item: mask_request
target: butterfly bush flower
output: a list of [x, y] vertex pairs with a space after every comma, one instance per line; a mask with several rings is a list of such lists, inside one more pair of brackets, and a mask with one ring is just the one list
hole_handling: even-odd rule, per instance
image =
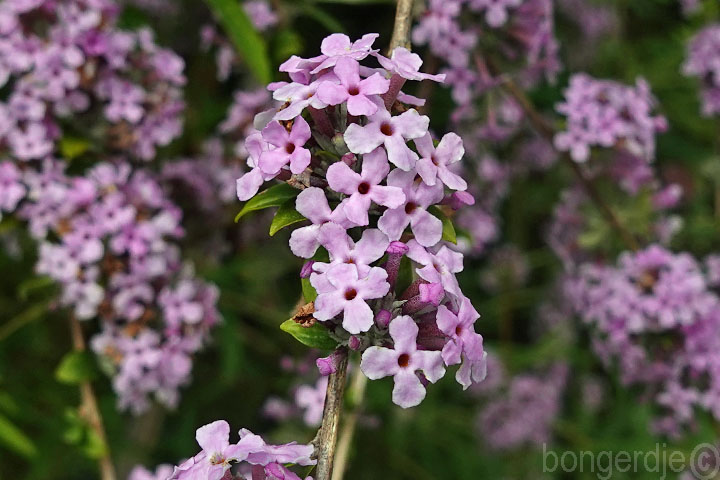
[[[235, 464], [248, 465], [256, 471], [260, 471], [267, 475], [277, 475], [269, 478], [299, 478], [280, 464], [314, 465], [315, 461], [310, 458], [313, 451], [312, 445], [301, 445], [294, 443], [279, 445], [269, 445], [259, 436], [245, 429], [239, 431], [240, 441], [230, 445], [230, 426], [225, 420], [219, 420], [199, 428], [196, 433], [196, 440], [202, 449], [200, 453], [176, 466], [167, 480], [219, 480], [228, 477], [235, 478], [229, 471]], [[284, 474], [293, 475], [288, 477], [278, 476]]]
[[347, 102], [347, 110], [349, 114], [357, 116], [364, 115], [371, 115], [377, 112], [378, 106], [370, 100], [367, 96], [384, 94], [389, 89], [389, 81], [383, 77], [379, 72], [361, 81], [359, 73], [359, 64], [351, 58], [343, 57], [337, 63], [334, 68], [334, 72], [339, 80], [340, 84], [327, 81], [320, 83], [318, 94], [320, 100], [329, 105], [336, 105]]
[[702, 113], [706, 116], [710, 116], [720, 112], [720, 73], [717, 66], [718, 56], [718, 48], [720, 48], [720, 24], [711, 24], [699, 31], [690, 41], [688, 48], [687, 57], [682, 67], [682, 71], [686, 76], [697, 77], [701, 83]]
[[649, 161], [654, 158], [655, 148], [655, 134], [666, 130], [666, 122], [663, 117], [652, 113], [656, 103], [645, 80], [639, 79], [634, 88], [625, 86], [612, 81], [598, 80], [584, 74], [576, 74], [571, 77], [569, 86], [565, 92], [565, 101], [557, 105], [556, 110], [567, 117], [567, 130], [557, 134], [554, 140], [555, 146], [562, 151], [568, 151], [575, 162], [584, 162], [589, 159], [591, 147], [595, 146], [608, 147], [618, 146]]
[[[485, 359], [481, 336], [473, 331], [478, 315], [463, 294], [454, 275], [463, 269], [463, 257], [443, 236], [442, 218], [475, 201], [466, 183], [455, 170], [465, 154], [462, 139], [450, 131], [436, 145], [428, 129], [430, 119], [411, 108], [424, 102], [401, 91], [407, 81], [442, 81], [444, 76], [421, 73], [421, 57], [403, 48], [395, 49], [388, 59], [372, 47], [377, 34], [369, 34], [354, 42], [344, 35], [335, 34], [323, 40], [320, 56], [306, 59], [293, 56], [280, 67], [291, 80], [268, 85], [279, 105], [257, 116], [253, 125], [264, 132], [248, 131], [246, 143], [252, 169], [238, 180], [238, 198], [249, 200], [267, 180], [282, 180], [299, 190], [294, 208], [307, 220], [290, 234], [290, 248], [296, 256], [313, 259], [304, 265], [300, 277], [307, 278], [318, 297], [300, 309], [295, 319], [302, 326], [321, 325], [338, 345], [362, 353], [361, 369], [371, 379], [394, 376], [393, 402], [407, 408], [423, 401], [427, 381], [434, 382], [444, 375], [446, 366], [461, 364], [456, 379], [465, 388], [484, 379]], [[281, 150], [300, 124], [303, 134], [296, 136], [293, 153], [303, 148], [310, 157], [306, 167], [287, 170], [287, 152]], [[319, 411], [314, 390], [304, 389], [300, 398], [308, 407], [308, 414]], [[265, 159], [277, 148], [283, 159], [277, 168], [264, 168]], [[410, 261], [412, 278], [409, 285], [399, 279], [400, 264]], [[317, 361], [323, 375], [334, 372], [333, 356]], [[270, 128], [277, 132], [280, 142], [265, 135]], [[360, 64], [362, 60], [378, 62], [380, 66]]]
[[419, 156], [407, 145], [406, 140], [418, 138], [428, 132], [429, 118], [420, 114], [413, 109], [393, 117], [386, 109], [380, 109], [374, 114], [368, 117], [368, 123], [363, 126], [351, 124], [343, 136], [350, 151], [357, 154], [366, 154], [371, 152], [381, 145], [384, 145], [388, 160], [397, 167], [407, 171], [412, 170]]
[[348, 220], [358, 225], [363, 226], [368, 224], [368, 211], [372, 202], [382, 206], [396, 208], [406, 200], [405, 195], [401, 189], [394, 185], [383, 186], [379, 183], [387, 178], [390, 170], [385, 150], [379, 148], [365, 154], [361, 171], [359, 175], [343, 162], [336, 162], [327, 169], [327, 180], [330, 187], [337, 192], [343, 193], [350, 196], [343, 205], [343, 210]]
[[394, 376], [393, 402], [406, 409], [418, 405], [426, 395], [425, 388], [416, 372], [421, 371], [426, 379], [433, 383], [443, 376], [445, 372], [441, 353], [436, 351], [425, 351], [417, 350], [417, 337], [419, 329], [414, 320], [408, 316], [400, 316], [392, 320], [389, 327], [390, 336], [393, 342], [393, 348], [374, 346], [370, 347], [363, 353], [361, 367], [363, 373], [371, 379], [377, 379], [389, 376]]
[[720, 344], [720, 300], [700, 264], [688, 253], [672, 253], [656, 244], [638, 252], [622, 254], [616, 266], [583, 264], [577, 273], [566, 279], [564, 291], [576, 312], [592, 329], [594, 350], [606, 365], [617, 365], [624, 384], [643, 386], [654, 401], [657, 412], [654, 429], [660, 433], [676, 436], [692, 424], [697, 410], [710, 412], [716, 419], [720, 412], [717, 376], [719, 361], [716, 350]]

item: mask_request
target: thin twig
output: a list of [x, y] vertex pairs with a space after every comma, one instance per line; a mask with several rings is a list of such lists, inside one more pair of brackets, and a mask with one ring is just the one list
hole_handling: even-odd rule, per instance
[[397, 47], [404, 47], [410, 50], [410, 38], [409, 36], [412, 18], [412, 12], [413, 0], [398, 0], [397, 5], [393, 31], [389, 48], [389, 52], [391, 52]]
[[337, 351], [337, 370], [329, 375], [322, 421], [315, 443], [317, 456], [316, 480], [331, 480], [332, 476], [340, 416], [342, 408], [347, 372], [348, 358], [347, 347], [340, 347]]
[[[620, 236], [626, 247], [634, 251], [640, 249], [637, 240], [621, 223], [611, 208], [604, 200], [591, 178], [587, 176], [581, 167], [565, 152], [560, 155], [565, 163], [569, 165], [591, 200], [597, 207], [608, 223]], [[502, 76], [501, 85], [504, 90], [517, 101], [535, 130], [552, 144], [555, 133], [554, 129], [536, 109], [523, 90], [508, 76]], [[491, 62], [486, 59], [486, 63], [496, 77], [497, 72]]]
[[368, 379], [359, 368], [356, 368], [352, 375], [348, 395], [348, 400], [350, 411], [346, 416], [339, 437], [335, 459], [335, 468], [332, 476], [332, 480], [342, 480], [348, 464], [350, 449], [360, 413]]
[[[101, 480], [116, 480], [117, 476], [111, 458], [110, 451], [101, 415], [96, 398], [90, 381], [85, 381], [80, 384], [81, 399], [80, 414], [88, 423], [95, 432], [102, 444], [104, 449], [104, 454], [98, 460], [100, 468]], [[81, 326], [75, 315], [71, 315], [70, 320], [70, 325], [73, 348], [76, 352], [85, 352], [86, 346]]]

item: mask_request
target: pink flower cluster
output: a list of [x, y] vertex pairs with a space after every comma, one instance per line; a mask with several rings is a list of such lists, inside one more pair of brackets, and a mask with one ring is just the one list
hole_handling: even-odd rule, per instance
[[[443, 227], [438, 207], [441, 203], [472, 204], [465, 181], [451, 169], [465, 154], [460, 137], [450, 132], [436, 144], [428, 131], [429, 119], [410, 107], [424, 102], [401, 91], [406, 80], [443, 80], [439, 77], [420, 73], [421, 59], [404, 48], [396, 48], [388, 59], [371, 47], [378, 34], [368, 34], [353, 43], [346, 35], [334, 34], [322, 41], [321, 55], [308, 59], [292, 57], [280, 67], [293, 80], [269, 85], [281, 106], [256, 117], [255, 125], [262, 128], [248, 137], [245, 143], [251, 170], [236, 182], [240, 200], [252, 199], [264, 182], [276, 177], [302, 189], [296, 200], [296, 210], [312, 223], [292, 231], [289, 248], [301, 258], [315, 258], [302, 270], [318, 294], [314, 304], [314, 319], [325, 325], [340, 344], [363, 352], [361, 370], [371, 379], [394, 376], [393, 402], [406, 408], [419, 404], [425, 396], [425, 383], [436, 381], [445, 374], [445, 366], [463, 363], [456, 377], [465, 388], [484, 377], [484, 353], [481, 339], [472, 326], [479, 316], [460, 289], [455, 274], [463, 270], [463, 257], [442, 241]], [[414, 263], [414, 281], [399, 291], [398, 276], [401, 263]], [[361, 65], [359, 61], [375, 57], [381, 68]]]
[[686, 76], [697, 77], [701, 83], [702, 91], [702, 111], [704, 115], [709, 116], [720, 113], [720, 67], [718, 67], [718, 61], [720, 49], [720, 24], [711, 24], [699, 31], [690, 41], [686, 60], [681, 68]]
[[155, 45], [151, 30], [125, 31], [115, 28], [118, 7], [111, 1], [72, 0], [57, 2], [49, 1], [6, 1], [0, 6], [0, 87], [9, 83], [12, 87], [9, 97], [0, 103], [0, 149], [23, 161], [42, 159], [52, 153], [64, 130], [82, 132], [91, 145], [129, 153], [146, 160], [153, 158], [157, 147], [166, 145], [181, 133], [183, 104], [181, 87], [185, 82], [183, 60], [172, 52]]
[[[226, 421], [218, 420], [197, 429], [196, 439], [202, 451], [174, 468], [164, 465], [159, 466], [155, 474], [141, 467], [136, 467], [128, 480], [194, 480], [302, 480], [286, 466], [292, 464], [303, 466], [315, 465], [316, 461], [310, 458], [315, 448], [311, 445], [303, 445], [292, 443], [277, 445], [269, 445], [259, 436], [244, 428], [239, 431], [240, 440], [236, 443], [230, 444], [230, 427]], [[305, 480], [312, 480], [310, 476]]]
[[709, 285], [708, 276], [694, 258], [686, 253], [674, 254], [656, 245], [635, 253], [625, 253], [620, 258], [617, 267], [586, 264], [566, 282], [566, 294], [583, 320], [593, 328], [593, 347], [606, 365], [617, 364], [623, 383], [644, 386], [663, 414], [655, 423], [655, 428], [665, 434], [678, 435], [682, 428], [692, 424], [695, 408], [708, 411], [720, 419], [720, 367], [720, 299]]
[[569, 85], [565, 92], [565, 101], [557, 105], [556, 110], [567, 118], [566, 130], [557, 134], [554, 141], [556, 148], [561, 151], [568, 151], [575, 162], [586, 162], [589, 158], [593, 146], [622, 148], [649, 161], [654, 159], [655, 151], [655, 135], [667, 129], [665, 117], [653, 114], [656, 102], [649, 89], [649, 85], [643, 79], [638, 79], [634, 88], [626, 86], [610, 80], [597, 80], [585, 74], [576, 74], [571, 77]]
[[498, 451], [514, 450], [529, 446], [539, 446], [552, 440], [552, 430], [562, 408], [562, 399], [567, 386], [569, 367], [563, 363], [557, 363], [539, 372], [527, 372], [507, 378], [502, 374], [502, 363], [494, 354], [487, 359], [493, 375], [487, 379], [491, 388], [483, 388], [478, 392], [484, 402], [477, 420], [477, 431], [489, 448]]
[[173, 406], [177, 403], [177, 389], [189, 380], [192, 354], [203, 345], [208, 331], [219, 319], [215, 306], [218, 294], [215, 288], [194, 278], [190, 269], [183, 267], [176, 242], [182, 235], [180, 210], [167, 199], [159, 183], [146, 170], [133, 170], [128, 163], [102, 163], [92, 168], [83, 176], [67, 176], [63, 162], [46, 159], [37, 171], [22, 163], [23, 171], [9, 161], [0, 163], [0, 184], [5, 187], [0, 195], [0, 210], [15, 211], [18, 217], [28, 222], [30, 232], [39, 245], [38, 273], [48, 276], [61, 285], [60, 304], [72, 309], [75, 316], [82, 320], [100, 317], [103, 331], [92, 339], [93, 350], [106, 359], [111, 370], [120, 408], [141, 411], [147, 407], [149, 395], [154, 394], [163, 403]]
[[[58, 304], [80, 320], [100, 319], [101, 331], [90, 342], [112, 378], [120, 408], [139, 412], [147, 408], [151, 395], [170, 407], [178, 403], [178, 389], [189, 381], [193, 355], [204, 345], [209, 329], [219, 321], [216, 289], [195, 277], [191, 266], [183, 264], [177, 243], [183, 235], [182, 212], [169, 198], [160, 178], [152, 170], [132, 167], [127, 158], [136, 157], [147, 161], [155, 157], [157, 147], [166, 145], [182, 131], [184, 61], [172, 52], [156, 45], [150, 30], [126, 31], [117, 28], [118, 6], [107, 0], [11, 1], [0, 3], [0, 86], [4, 86], [0, 108], [0, 154], [8, 159], [0, 163], [0, 212], [10, 212], [27, 222], [30, 235], [40, 245], [36, 272], [57, 281], [61, 288]], [[91, 152], [117, 154], [79, 174], [68, 174], [65, 161]]]
[[[491, 52], [500, 52], [497, 59], [521, 71], [526, 83], [534, 83], [542, 74], [552, 79], [559, 69], [558, 46], [554, 37], [553, 4], [550, 0], [430, 0], [423, 16], [413, 31], [413, 42], [419, 45], [428, 45], [433, 54], [448, 65], [442, 70], [447, 76], [447, 83], [452, 89], [453, 98], [458, 106], [455, 115], [456, 119], [469, 120], [474, 113], [474, 104], [482, 98], [484, 92], [497, 83], [486, 65], [485, 56]], [[493, 125], [494, 119], [488, 118], [488, 123]]]

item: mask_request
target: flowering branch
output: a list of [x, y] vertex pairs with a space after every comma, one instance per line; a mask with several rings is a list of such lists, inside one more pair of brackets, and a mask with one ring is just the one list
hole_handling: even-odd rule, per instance
[[[634, 251], [638, 250], [639, 246], [635, 237], [624, 227], [611, 208], [604, 200], [591, 179], [587, 177], [578, 163], [573, 160], [568, 153], [564, 152], [561, 156], [564, 162], [568, 164], [590, 198], [595, 204], [608, 223], [620, 236], [626, 247]], [[540, 114], [522, 89], [507, 75], [501, 75], [501, 87], [516, 100], [526, 115], [533, 128], [541, 135], [552, 143], [555, 133], [554, 129]], [[495, 75], [497, 72], [490, 60], [486, 58], [486, 64]]]
[[412, 17], [412, 12], [413, 0], [398, 0], [393, 31], [389, 48], [390, 53], [397, 47], [403, 47], [409, 49], [410, 45], [409, 35]]
[[332, 475], [339, 421], [341, 413], [346, 380], [348, 360], [348, 352], [346, 348], [342, 347], [336, 350], [337, 370], [329, 375], [328, 381], [322, 423], [315, 442], [317, 458], [316, 480], [330, 480]]
[[[93, 430], [102, 444], [103, 448], [103, 453], [99, 460], [101, 480], [116, 480], [117, 476], [112, 462], [102, 418], [94, 391], [90, 382], [86, 380], [80, 384], [81, 399], [80, 414], [88, 423]], [[85, 352], [86, 346], [79, 320], [72, 314], [70, 320], [70, 325], [73, 348], [76, 352]]]

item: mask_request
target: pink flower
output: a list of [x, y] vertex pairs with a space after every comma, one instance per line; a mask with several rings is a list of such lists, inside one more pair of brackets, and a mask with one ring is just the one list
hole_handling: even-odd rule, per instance
[[422, 246], [415, 240], [411, 240], [406, 244], [409, 248], [407, 255], [411, 260], [424, 266], [416, 270], [419, 276], [423, 279], [431, 283], [441, 283], [447, 292], [454, 294], [458, 298], [462, 298], [462, 293], [459, 287], [455, 274], [463, 270], [463, 254], [455, 252], [444, 246], [439, 249], [435, 255]]
[[364, 231], [361, 238], [356, 244], [341, 226], [332, 223], [328, 223], [320, 228], [319, 241], [328, 251], [330, 258], [330, 263], [314, 262], [312, 270], [322, 273], [339, 264], [351, 264], [357, 267], [360, 276], [366, 276], [370, 269], [370, 264], [380, 259], [384, 254], [390, 243], [386, 235], [376, 229], [369, 229]]
[[389, 59], [379, 54], [375, 56], [383, 68], [408, 80], [413, 80], [417, 81], [426, 80], [430, 80], [438, 82], [443, 82], [445, 78], [445, 74], [440, 74], [434, 75], [418, 72], [423, 62], [420, 56], [403, 47], [396, 47], [393, 51]]
[[317, 94], [321, 101], [329, 105], [337, 105], [347, 101], [347, 110], [352, 115], [358, 116], [363, 115], [368, 116], [374, 114], [378, 109], [378, 104], [373, 102], [368, 96], [382, 94], [388, 91], [390, 81], [384, 78], [378, 72], [368, 78], [361, 80], [359, 73], [359, 65], [357, 61], [348, 57], [339, 58], [334, 70], [341, 84], [328, 81], [322, 82]]
[[407, 408], [418, 405], [425, 397], [426, 393], [425, 388], [415, 372], [422, 371], [427, 379], [434, 383], [444, 375], [445, 371], [440, 352], [418, 350], [416, 341], [419, 329], [411, 317], [407, 316], [400, 316], [390, 321], [389, 332], [394, 344], [392, 349], [378, 346], [371, 346], [363, 353], [361, 361], [361, 370], [371, 381], [392, 375], [394, 379], [394, 387], [392, 395], [393, 402], [402, 407]]
[[310, 72], [314, 74], [331, 67], [335, 66], [341, 58], [350, 58], [356, 60], [362, 60], [370, 54], [372, 45], [379, 34], [374, 33], [365, 35], [351, 44], [350, 38], [346, 35], [342, 34], [331, 34], [322, 41], [321, 46], [321, 53], [324, 54], [316, 59], [323, 61]]
[[358, 225], [369, 225], [368, 211], [373, 200], [377, 204], [393, 208], [399, 206], [405, 201], [405, 197], [401, 189], [396, 187], [379, 185], [389, 172], [389, 167], [384, 149], [377, 149], [366, 153], [363, 157], [361, 173], [355, 173], [345, 162], [336, 162], [329, 167], [326, 175], [330, 188], [336, 191], [350, 195], [344, 206], [344, 212], [348, 219]]
[[331, 268], [325, 273], [321, 274], [313, 273], [310, 278], [310, 282], [319, 294], [315, 302], [315, 318], [322, 321], [330, 320], [342, 312], [343, 316], [342, 323], [343, 328], [353, 335], [369, 330], [373, 323], [373, 313], [366, 300], [380, 298], [388, 293], [390, 286], [386, 281], [387, 273], [384, 269], [377, 267], [371, 268], [365, 277], [360, 278], [357, 267], [351, 264], [340, 264]]
[[262, 131], [263, 140], [277, 148], [262, 153], [259, 160], [259, 167], [263, 173], [275, 175], [289, 163], [291, 173], [296, 174], [302, 173], [310, 164], [311, 154], [304, 146], [311, 136], [310, 126], [302, 117], [297, 117], [294, 121], [290, 132], [277, 121], [270, 122]]
[[263, 152], [268, 150], [267, 144], [263, 139], [260, 132], [255, 132], [246, 139], [245, 144], [245, 148], [248, 153], [247, 165], [251, 167], [250, 171], [246, 173], [236, 181], [237, 196], [241, 201], [245, 201], [253, 197], [257, 192], [264, 181], [274, 178], [275, 175], [267, 174], [262, 171], [258, 165], [259, 160]]
[[430, 186], [423, 183], [415, 183], [415, 172], [405, 172], [399, 169], [394, 169], [388, 177], [388, 186], [401, 188], [405, 198], [405, 203], [384, 212], [378, 223], [378, 228], [392, 240], [399, 240], [406, 227], [410, 225], [414, 235], [420, 244], [427, 247], [435, 245], [442, 239], [442, 224], [441, 220], [428, 212], [428, 207], [439, 202], [443, 197], [443, 190], [440, 185]]
[[444, 305], [439, 305], [436, 317], [437, 326], [449, 339], [442, 351], [442, 357], [446, 365], [452, 365], [460, 363], [464, 359], [463, 364], [456, 374], [457, 381], [466, 389], [474, 382], [479, 382], [484, 379], [486, 371], [485, 353], [483, 347], [483, 337], [474, 331], [474, 323], [480, 316], [474, 308], [468, 298], [463, 297], [457, 314], [453, 312]]
[[177, 467], [170, 478], [174, 479], [201, 480], [220, 480], [231, 466], [231, 462], [245, 461], [250, 452], [261, 447], [264, 443], [258, 435], [247, 435], [237, 444], [229, 445], [229, 438], [230, 430], [227, 421], [219, 420], [199, 428], [196, 433], [196, 439], [203, 451], [199, 454]]
[[414, 167], [419, 156], [406, 145], [406, 140], [418, 138], [427, 133], [430, 119], [426, 116], [421, 116], [416, 110], [412, 109], [394, 117], [385, 109], [383, 103], [379, 102], [377, 112], [369, 117], [366, 125], [351, 124], [347, 129], [344, 135], [345, 141], [350, 151], [357, 154], [365, 154], [371, 152], [381, 145], [385, 146], [389, 161], [399, 168], [408, 171]]
[[416, 170], [426, 184], [431, 185], [435, 185], [438, 178], [449, 188], [455, 190], [463, 191], [467, 189], [467, 184], [460, 176], [452, 172], [448, 167], [453, 164], [461, 160], [465, 152], [461, 138], [456, 134], [451, 132], [443, 136], [436, 148], [429, 133], [413, 141], [420, 155], [416, 165]]
[[322, 189], [315, 187], [304, 189], [298, 196], [295, 203], [297, 211], [313, 223], [310, 225], [294, 230], [291, 235], [289, 245], [294, 255], [303, 258], [309, 258], [313, 256], [320, 244], [318, 238], [320, 229], [323, 225], [331, 223], [339, 226], [344, 230], [355, 225], [346, 218], [342, 204], [332, 211]]

